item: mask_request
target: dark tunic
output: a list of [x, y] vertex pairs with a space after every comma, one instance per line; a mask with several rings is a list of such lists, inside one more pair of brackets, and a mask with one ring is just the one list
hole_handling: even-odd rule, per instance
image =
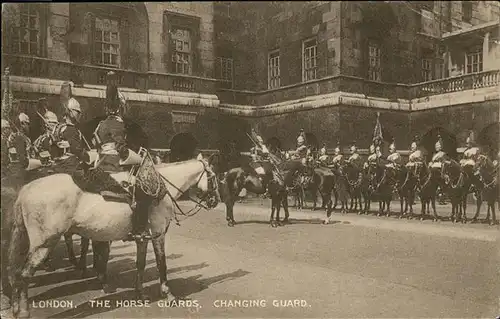
[[128, 151], [126, 144], [126, 127], [122, 118], [115, 115], [110, 115], [99, 124], [94, 134], [95, 145], [97, 146], [99, 155], [98, 166], [107, 172], [118, 172], [122, 170], [119, 163], [121, 153], [121, 158], [126, 158]]
[[25, 174], [25, 170], [29, 162], [29, 153], [30, 141], [23, 133], [12, 133], [6, 138], [2, 136], [1, 154], [2, 152], [1, 161], [1, 180], [2, 186], [10, 186], [19, 189], [24, 184]]

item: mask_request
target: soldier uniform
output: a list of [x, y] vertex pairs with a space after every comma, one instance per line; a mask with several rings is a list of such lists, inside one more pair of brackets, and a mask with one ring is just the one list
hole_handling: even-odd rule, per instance
[[47, 110], [43, 116], [45, 123], [46, 128], [45, 132], [41, 135], [34, 141], [33, 146], [36, 157], [38, 157], [43, 165], [50, 165], [53, 158], [57, 156], [57, 146], [54, 142], [54, 137], [55, 131], [58, 125], [58, 119], [55, 113]]
[[413, 141], [410, 147], [411, 152], [409, 156], [409, 160], [407, 164], [406, 163], [406, 167], [413, 167], [416, 165], [422, 164], [423, 162], [424, 161], [422, 152], [418, 148], [417, 142], [415, 141]]
[[351, 147], [351, 155], [348, 160], [349, 163], [355, 167], [359, 169], [362, 167], [362, 159], [357, 151], [357, 147], [353, 144]]
[[429, 167], [434, 168], [441, 168], [442, 166], [442, 162], [445, 158], [446, 157], [446, 153], [442, 150], [443, 145], [442, 144], [442, 140], [440, 136], [439, 136], [435, 146], [436, 153], [434, 154], [430, 163], [429, 162]]
[[300, 159], [303, 164], [305, 165], [308, 152], [308, 149], [306, 145], [305, 144], [305, 139], [302, 135], [299, 135], [298, 139], [297, 137], [297, 148], [295, 152], [296, 158]]
[[399, 169], [402, 163], [402, 159], [401, 156], [396, 150], [395, 142], [394, 142], [390, 145], [389, 149], [391, 153], [387, 158], [388, 164], [386, 164], [386, 167], [394, 169]]
[[368, 165], [372, 165], [376, 163], [378, 158], [377, 154], [376, 153], [375, 145], [371, 144], [369, 149], [370, 153], [370, 154], [367, 159], [367, 161], [365, 165], [366, 168]]
[[327, 165], [329, 161], [329, 156], [327, 154], [326, 145], [324, 144], [322, 148], [320, 150], [320, 155], [318, 159], [319, 163], [324, 164], [322, 165]]
[[467, 166], [472, 167], [474, 166], [477, 159], [480, 154], [480, 152], [479, 148], [474, 145], [474, 140], [472, 134], [467, 138], [466, 143], [466, 148], [463, 154], [463, 158], [464, 159], [460, 160], [460, 164], [463, 168]]
[[333, 157], [332, 162], [333, 165], [338, 166], [342, 163], [343, 159], [343, 155], [341, 154], [341, 150], [340, 145], [337, 145], [337, 146], [334, 151], [335, 156]]

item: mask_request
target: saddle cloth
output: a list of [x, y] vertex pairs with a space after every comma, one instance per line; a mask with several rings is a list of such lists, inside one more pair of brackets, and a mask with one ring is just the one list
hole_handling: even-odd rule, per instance
[[440, 162], [437, 162], [433, 163], [429, 166], [432, 168], [440, 168], [442, 167], [442, 163]]
[[460, 165], [463, 166], [473, 166], [475, 165], [475, 161], [471, 159], [464, 159], [460, 160]]

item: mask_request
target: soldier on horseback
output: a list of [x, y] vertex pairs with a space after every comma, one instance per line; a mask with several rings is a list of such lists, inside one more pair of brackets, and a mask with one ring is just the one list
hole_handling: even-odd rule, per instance
[[329, 160], [329, 156], [327, 154], [326, 144], [323, 144], [323, 146], [320, 150], [320, 155], [318, 159], [319, 163], [323, 165], [328, 165]]
[[406, 165], [407, 168], [418, 166], [423, 164], [424, 160], [422, 152], [418, 147], [417, 140], [416, 136], [410, 147], [411, 152], [409, 156], [409, 160], [407, 164]]
[[302, 163], [302, 164], [306, 165], [307, 161], [308, 152], [308, 148], [305, 143], [306, 143], [306, 140], [303, 134], [300, 134], [297, 139], [297, 147], [295, 153], [295, 159], [300, 159]]
[[446, 157], [447, 156], [445, 152], [443, 150], [443, 142], [441, 137], [439, 134], [438, 139], [438, 140], [435, 144], [435, 149], [436, 153], [433, 156], [431, 161], [428, 165], [430, 168], [439, 169], [442, 167], [442, 163]]
[[475, 144], [473, 133], [471, 132], [469, 136], [467, 137], [466, 142], [466, 147], [463, 154], [463, 158], [460, 162], [461, 166], [465, 168], [470, 168], [474, 167], [475, 164], [479, 155], [480, 155], [480, 151], [479, 149]]
[[369, 148], [369, 152], [370, 154], [367, 159], [367, 161], [365, 164], [365, 168], [369, 166], [370, 165], [376, 165], [378, 158], [376, 153], [376, 149], [374, 144], [371, 144]]
[[46, 105], [48, 101], [44, 98], [38, 99], [38, 114], [42, 119], [44, 123], [45, 129], [44, 133], [39, 136], [34, 142], [33, 145], [36, 155], [44, 166], [48, 166], [51, 164], [54, 157], [57, 152], [57, 146], [54, 142], [54, 137], [55, 129], [59, 123], [58, 118], [56, 114], [48, 110]]
[[[122, 171], [121, 165], [134, 164], [140, 163], [140, 156], [128, 148], [126, 138], [126, 128], [123, 116], [124, 109], [126, 102], [124, 96], [119, 92], [115, 83], [110, 81], [106, 89], [106, 110], [108, 115], [106, 119], [100, 122], [94, 133], [94, 142], [98, 149], [98, 159], [95, 166], [101, 171], [108, 173], [106, 178], [101, 174], [101, 178], [109, 185], [109, 189], [113, 189], [112, 197], [127, 196], [127, 191], [112, 178], [108, 174]], [[134, 239], [139, 240], [152, 239], [148, 227], [149, 212], [153, 204], [153, 200], [147, 197], [135, 198], [136, 202], [129, 202], [134, 213], [132, 222], [133, 226], [132, 232], [128, 236], [130, 240]], [[111, 71], [108, 75], [111, 79], [115, 74]], [[108, 191], [100, 191], [103, 196], [107, 195]]]
[[394, 139], [389, 148], [390, 155], [387, 158], [388, 164], [386, 164], [386, 167], [395, 170], [400, 170], [402, 164], [402, 160], [401, 155], [396, 151], [396, 147]]
[[332, 165], [336, 168], [337, 168], [342, 164], [343, 160], [343, 155], [340, 146], [340, 142], [338, 142], [336, 147], [334, 151], [334, 156], [332, 160]]
[[356, 146], [354, 142], [350, 149], [351, 153], [351, 155], [348, 160], [348, 161], [352, 166], [358, 170], [362, 168], [362, 159], [358, 152], [358, 151]]

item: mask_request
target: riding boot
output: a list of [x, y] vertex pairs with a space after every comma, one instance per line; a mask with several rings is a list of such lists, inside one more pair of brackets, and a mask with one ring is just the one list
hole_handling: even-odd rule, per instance
[[133, 228], [131, 233], [129, 233], [129, 240], [137, 240], [141, 241], [146, 240], [151, 240], [151, 235], [148, 226], [148, 222], [150, 203], [149, 201], [138, 201], [136, 208], [134, 209], [133, 218]]

